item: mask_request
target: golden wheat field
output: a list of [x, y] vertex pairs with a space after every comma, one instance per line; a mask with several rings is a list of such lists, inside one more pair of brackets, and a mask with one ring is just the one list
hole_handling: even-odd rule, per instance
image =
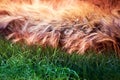
[[18, 42], [23, 43], [30, 45], [39, 45], [43, 47], [50, 46], [54, 48], [60, 48], [65, 51], [69, 53], [76, 52], [80, 54], [82, 54], [88, 50], [93, 50], [99, 53], [105, 51], [113, 50], [120, 55], [120, 0], [1, 0], [0, 5], [0, 35], [4, 36], [6, 39], [10, 40], [14, 43]]

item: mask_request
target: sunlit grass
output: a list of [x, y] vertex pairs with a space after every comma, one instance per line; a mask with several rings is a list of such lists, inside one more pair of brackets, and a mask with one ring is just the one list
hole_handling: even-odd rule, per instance
[[89, 52], [83, 55], [73, 54], [71, 54], [71, 55], [64, 52], [59, 49], [54, 49], [50, 48], [42, 49], [41, 47], [37, 46], [33, 46], [29, 47], [25, 45], [13, 44], [10, 42], [3, 39], [0, 39], [0, 80], [81, 80], [119, 80], [120, 78], [120, 59], [114, 55], [111, 54], [113, 53], [106, 55], [100, 54], [98, 55], [93, 52]]

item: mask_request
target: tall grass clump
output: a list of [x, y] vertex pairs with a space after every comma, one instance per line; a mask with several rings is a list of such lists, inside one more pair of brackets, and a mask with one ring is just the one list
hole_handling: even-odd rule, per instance
[[114, 55], [113, 56], [113, 52], [105, 54], [97, 54], [91, 51], [88, 52], [83, 55], [75, 54], [77, 53], [69, 54], [68, 54], [64, 52], [59, 49], [54, 49], [49, 47], [45, 48], [44, 49], [39, 46], [29, 46], [17, 44], [12, 44], [12, 43], [5, 40], [0, 40], [0, 80], [119, 80], [120, 78], [120, 58]]

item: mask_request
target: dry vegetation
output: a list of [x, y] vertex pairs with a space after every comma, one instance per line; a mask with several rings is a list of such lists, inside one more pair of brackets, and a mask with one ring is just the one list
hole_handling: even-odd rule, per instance
[[119, 56], [120, 50], [120, 5], [119, 7], [120, 1], [118, 0], [68, 0], [1, 0], [0, 5], [0, 34], [4, 36], [8, 39], [13, 41], [14, 42], [20, 42], [25, 43], [29, 45], [40, 45], [44, 47], [48, 46], [52, 46], [54, 48], [59, 47], [64, 50], [70, 53], [75, 52], [77, 52], [81, 54], [90, 49], [99, 52], [114, 50]]

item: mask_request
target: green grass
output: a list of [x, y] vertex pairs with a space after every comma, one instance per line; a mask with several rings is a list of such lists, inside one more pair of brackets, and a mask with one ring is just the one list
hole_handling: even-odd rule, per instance
[[86, 53], [85, 55], [71, 54], [71, 55], [64, 52], [58, 49], [53, 49], [49, 48], [43, 49], [41, 47], [37, 46], [33, 46], [29, 47], [25, 45], [23, 46], [17, 44], [13, 44], [10, 42], [3, 39], [0, 39], [0, 80], [120, 80], [120, 58], [117, 57], [112, 53], [106, 55], [102, 54], [97, 55], [96, 53], [90, 52]]

